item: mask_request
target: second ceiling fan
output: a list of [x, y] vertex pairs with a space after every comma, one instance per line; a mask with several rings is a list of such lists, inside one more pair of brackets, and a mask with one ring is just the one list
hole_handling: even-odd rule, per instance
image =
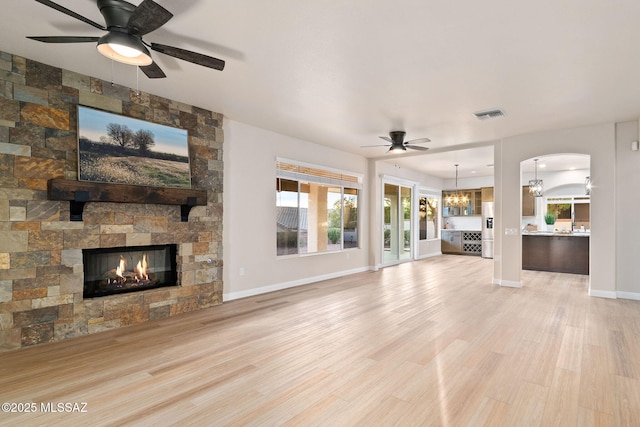
[[376, 145], [362, 146], [363, 147], [375, 147], [382, 146], [389, 147], [388, 152], [403, 152], [409, 149], [421, 151], [425, 151], [430, 148], [417, 145], [415, 144], [420, 144], [430, 142], [430, 139], [426, 138], [421, 138], [405, 141], [404, 140], [406, 133], [405, 131], [391, 131], [388, 136], [380, 136], [380, 138], [391, 143], [392, 144], [380, 144]]

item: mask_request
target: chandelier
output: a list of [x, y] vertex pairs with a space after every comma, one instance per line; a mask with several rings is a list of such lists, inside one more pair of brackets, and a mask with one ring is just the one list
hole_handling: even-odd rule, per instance
[[445, 205], [449, 207], [455, 207], [462, 208], [466, 207], [469, 203], [469, 197], [464, 193], [459, 192], [457, 186], [458, 188], [458, 164], [456, 164], [456, 179], [455, 184], [456, 190], [454, 193], [450, 193], [445, 199]]
[[529, 192], [532, 196], [537, 197], [542, 197], [544, 192], [543, 187], [543, 183], [542, 179], [538, 179], [537, 176], [537, 163], [539, 159], [534, 159], [535, 165], [535, 175], [533, 180], [529, 180]]

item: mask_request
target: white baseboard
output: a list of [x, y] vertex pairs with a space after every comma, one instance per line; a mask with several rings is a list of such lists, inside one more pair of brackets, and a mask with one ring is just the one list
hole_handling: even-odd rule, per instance
[[512, 281], [495, 279], [494, 278], [493, 283], [504, 287], [522, 288], [522, 281]]
[[640, 293], [630, 292], [626, 292], [618, 291], [617, 293], [617, 297], [623, 299], [636, 300], [640, 300]]
[[438, 252], [431, 253], [418, 256], [417, 260], [418, 259], [422, 259], [429, 258], [442, 255], [442, 252], [438, 251]]
[[223, 293], [223, 302], [254, 296], [285, 289], [321, 281], [335, 278], [357, 273], [371, 271], [371, 267], [364, 267], [360, 268], [310, 277], [287, 282], [285, 282], [237, 292]]
[[613, 291], [605, 291], [589, 289], [588, 293], [590, 297], [591, 296], [604, 298], [615, 299], [618, 297], [617, 292]]

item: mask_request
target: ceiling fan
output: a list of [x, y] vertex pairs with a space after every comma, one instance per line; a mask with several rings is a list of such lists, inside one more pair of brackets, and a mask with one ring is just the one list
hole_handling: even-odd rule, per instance
[[153, 60], [147, 47], [154, 51], [203, 66], [222, 71], [225, 65], [223, 60], [202, 54], [179, 48], [156, 43], [145, 43], [141, 37], [159, 28], [170, 20], [174, 15], [152, 0], [144, 0], [137, 6], [122, 0], [98, 0], [97, 5], [104, 18], [106, 26], [101, 25], [58, 4], [48, 0], [35, 0], [40, 3], [88, 24], [107, 33], [100, 37], [66, 36], [50, 36], [26, 37], [34, 40], [47, 43], [77, 43], [96, 42], [98, 51], [106, 57], [123, 63], [138, 66], [150, 78], [162, 78], [166, 77], [165, 73]]
[[389, 137], [385, 136], [380, 136], [380, 138], [391, 143], [390, 145], [386, 144], [370, 145], [361, 147], [373, 147], [382, 146], [389, 147], [388, 152], [403, 152], [409, 149], [424, 151], [428, 150], [428, 147], [424, 147], [414, 144], [418, 144], [430, 142], [430, 139], [426, 138], [421, 138], [415, 139], [408, 141], [404, 141], [405, 136], [407, 132], [401, 131], [392, 131], [389, 133]]

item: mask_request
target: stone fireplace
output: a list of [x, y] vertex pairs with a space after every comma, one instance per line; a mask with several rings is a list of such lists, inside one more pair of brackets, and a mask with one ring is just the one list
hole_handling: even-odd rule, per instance
[[[222, 115], [199, 108], [47, 65], [0, 51], [0, 352], [163, 318], [222, 303]], [[77, 108], [81, 105], [188, 130], [192, 190], [204, 195], [196, 203], [191, 196], [184, 201], [159, 201], [151, 196], [122, 203], [117, 200], [94, 200], [90, 191], [76, 194], [76, 200], [49, 197], [48, 186], [51, 181], [77, 182]], [[85, 273], [98, 275], [83, 263], [84, 256], [91, 251], [119, 248], [115, 254], [136, 252], [140, 246], [157, 247], [166, 245], [171, 248], [169, 258], [175, 260], [175, 278], [170, 286], [154, 286], [129, 292], [106, 295], [85, 295]], [[78, 221], [76, 209], [82, 203], [82, 220]], [[127, 265], [125, 274], [130, 276], [135, 269]]]
[[83, 266], [84, 276], [83, 299], [93, 298], [171, 286], [177, 286], [176, 259], [176, 245], [154, 245], [131, 247], [83, 249]]

